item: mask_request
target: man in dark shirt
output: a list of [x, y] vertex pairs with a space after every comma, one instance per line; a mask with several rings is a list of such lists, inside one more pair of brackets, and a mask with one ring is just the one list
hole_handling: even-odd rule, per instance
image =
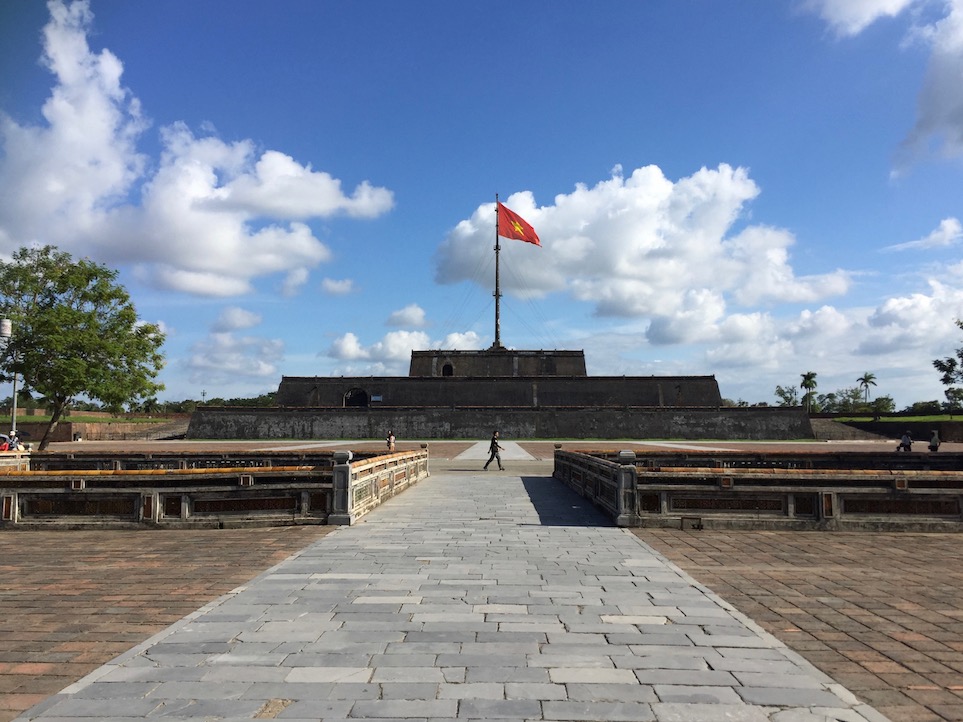
[[502, 448], [498, 443], [499, 433], [496, 429], [494, 430], [490, 445], [490, 457], [484, 466], [484, 470], [487, 470], [489, 465], [493, 460], [497, 460], [499, 470], [505, 470], [501, 462], [500, 453], [499, 453]]

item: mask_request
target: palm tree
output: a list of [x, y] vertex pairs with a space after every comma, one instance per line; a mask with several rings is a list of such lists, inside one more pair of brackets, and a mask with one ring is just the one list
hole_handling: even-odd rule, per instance
[[800, 387], [807, 391], [804, 397], [806, 403], [807, 413], [811, 413], [812, 405], [812, 400], [817, 384], [816, 379], [817, 373], [810, 371], [802, 374], [801, 375], [802, 380], [800, 384]]
[[867, 372], [857, 379], [859, 387], [863, 389], [864, 393], [864, 400], [867, 404], [869, 401], [869, 386], [876, 386], [875, 373]]

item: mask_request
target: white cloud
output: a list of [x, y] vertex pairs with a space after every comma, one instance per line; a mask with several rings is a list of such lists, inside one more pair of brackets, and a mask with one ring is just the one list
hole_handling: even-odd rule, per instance
[[751, 305], [762, 302], [790, 302], [794, 303], [813, 302], [827, 297], [843, 295], [850, 288], [850, 274], [842, 270], [820, 275], [796, 277], [789, 263], [788, 248], [796, 241], [788, 231], [761, 226], [753, 226], [744, 230], [727, 243], [732, 259], [740, 264], [741, 283], [733, 292], [733, 297], [743, 305]]
[[346, 295], [354, 291], [354, 284], [352, 279], [341, 279], [339, 280], [326, 278], [321, 281], [321, 287], [324, 292], [331, 295]]
[[915, 293], [911, 295], [886, 299], [868, 318], [868, 330], [856, 348], [856, 353], [870, 355], [889, 353], [907, 353], [915, 349], [924, 350], [933, 347], [934, 341], [953, 336], [954, 319], [963, 317], [963, 289], [947, 286], [932, 279], [929, 283], [929, 293]]
[[446, 335], [443, 341], [435, 345], [436, 348], [443, 349], [470, 350], [479, 350], [482, 346], [482, 339], [477, 333], [472, 331], [461, 333], [453, 333]]
[[648, 340], [655, 345], [679, 344], [703, 341], [715, 335], [715, 324], [724, 317], [725, 305], [721, 295], [705, 289], [684, 292], [679, 305], [671, 315], [656, 315], [652, 320], [646, 334]]
[[412, 327], [419, 328], [425, 326], [426, 322], [424, 310], [416, 304], [409, 304], [409, 305], [392, 313], [386, 321], [386, 325], [398, 327]]
[[805, 6], [819, 14], [839, 35], [856, 35], [878, 19], [886, 17], [896, 17], [917, 0], [807, 0]]
[[303, 166], [290, 157], [277, 151], [266, 151], [256, 162], [251, 169], [218, 189], [212, 204], [252, 214], [283, 218], [306, 218], [314, 216], [329, 216], [342, 211], [353, 217], [377, 217], [393, 206], [393, 194], [385, 189], [372, 187], [367, 181], [360, 184], [349, 198], [342, 193], [340, 181], [323, 172], [312, 171], [309, 165]]
[[932, 50], [923, 86], [919, 94], [916, 123], [904, 143], [904, 164], [907, 157], [932, 150], [954, 157], [963, 155], [963, 84], [959, 81], [963, 73], [963, 0], [948, 0], [945, 5], [948, 13], [936, 22], [921, 29], [918, 36], [928, 40]]
[[[504, 202], [537, 228], [543, 248], [508, 240], [502, 244], [503, 261], [512, 271], [501, 276], [503, 292], [519, 295], [542, 295], [555, 291], [567, 292], [577, 299], [594, 305], [596, 315], [653, 319], [652, 338], [661, 343], [701, 337], [706, 320], [699, 316], [709, 302], [713, 319], [722, 318], [732, 303], [744, 306], [785, 301], [810, 302], [847, 292], [851, 279], [845, 271], [797, 278], [791, 266], [788, 250], [795, 240], [787, 230], [758, 225], [739, 228], [747, 205], [760, 191], [745, 169], [722, 165], [715, 169], [704, 169], [673, 183], [655, 165], [637, 169], [626, 179], [617, 174], [591, 188], [580, 184], [571, 194], [555, 196], [554, 205], [537, 207], [530, 193], [515, 194]], [[494, 232], [494, 206], [489, 203], [478, 208], [471, 218], [458, 223], [438, 249], [436, 277], [442, 284], [477, 279], [477, 269], [491, 252], [490, 240]], [[683, 324], [671, 319], [680, 315], [686, 318]]]
[[183, 122], [160, 129], [163, 152], [155, 161], [137, 151], [137, 141], [148, 127], [137, 99], [122, 85], [123, 63], [107, 49], [95, 54], [87, 43], [93, 16], [86, 0], [70, 3], [50, 0], [51, 20], [44, 29], [43, 61], [55, 76], [55, 85], [43, 108], [43, 124], [23, 125], [0, 114], [0, 254], [37, 242], [54, 244], [71, 253], [133, 266], [137, 278], [160, 288], [207, 296], [228, 296], [249, 293], [255, 278], [281, 273], [281, 293], [291, 295], [305, 282], [307, 270], [329, 260], [330, 252], [303, 221], [340, 214], [368, 219], [385, 213], [394, 205], [391, 191], [363, 182], [347, 194], [337, 179], [276, 150], [257, 151], [252, 141], [226, 142], [211, 134], [197, 137]]
[[963, 226], [954, 216], [942, 220], [937, 228], [926, 236], [920, 239], [899, 244], [889, 245], [881, 250], [890, 251], [917, 250], [950, 246], [963, 239]]
[[236, 306], [232, 306], [224, 309], [224, 310], [212, 326], [212, 330], [216, 332], [226, 332], [244, 329], [253, 327], [261, 323], [262, 319], [261, 315], [246, 310]]
[[281, 285], [281, 294], [285, 297], [291, 297], [296, 295], [308, 280], [309, 272], [307, 268], [297, 268], [291, 270], [286, 276]]
[[336, 373], [366, 375], [407, 375], [412, 350], [443, 349], [473, 350], [481, 347], [481, 339], [475, 332], [455, 333], [449, 334], [442, 340], [432, 341], [428, 335], [421, 331], [399, 331], [388, 332], [382, 339], [364, 347], [356, 333], [348, 332], [335, 339], [325, 355], [335, 360], [352, 362], [365, 361], [364, 365], [338, 369]]
[[369, 350], [369, 358], [386, 363], [392, 362], [408, 364], [412, 350], [430, 348], [430, 343], [428, 335], [419, 331], [392, 331], [385, 335], [382, 340], [372, 345]]
[[50, 3], [52, 19], [44, 29], [43, 63], [58, 79], [42, 110], [45, 126], [21, 126], [5, 114], [0, 115], [0, 144], [4, 150], [0, 163], [0, 235], [6, 243], [19, 245], [48, 240], [59, 242], [96, 229], [106, 209], [123, 201], [137, 179], [142, 175], [147, 159], [136, 152], [135, 141], [147, 126], [138, 103], [120, 83], [122, 64], [108, 49], [94, 55], [87, 46], [86, 29], [92, 17], [86, 2], [65, 6], [59, 2]]
[[229, 332], [215, 332], [194, 345], [185, 363], [189, 378], [192, 383], [201, 383], [217, 385], [234, 383], [243, 378], [254, 379], [275, 379], [278, 374], [278, 364], [283, 356], [284, 346], [282, 340], [248, 336], [237, 336]]
[[[818, 372], [821, 393], [854, 386], [857, 371], [871, 370], [880, 380], [879, 392], [893, 396], [904, 404], [914, 400], [943, 397], [937, 375], [932, 369], [932, 359], [951, 354], [960, 344], [959, 332], [954, 323], [955, 318], [963, 318], [963, 289], [931, 280], [927, 291], [884, 299], [877, 307], [840, 309], [828, 306], [802, 311], [794, 318], [778, 319], [765, 316], [747, 320], [742, 332], [731, 325], [731, 317], [722, 322], [719, 344], [707, 347], [706, 355], [709, 367], [719, 372], [724, 395], [743, 395], [753, 400], [760, 399], [760, 390], [798, 382], [797, 373], [810, 370]], [[858, 363], [866, 368], [854, 368], [854, 361], [861, 358]]]
[[422, 332], [394, 331], [385, 335], [383, 339], [367, 347], [363, 347], [358, 337], [353, 333], [349, 332], [338, 338], [332, 344], [327, 355], [338, 360], [368, 360], [380, 363], [396, 364], [400, 362], [409, 363], [411, 350], [430, 348], [428, 335]]
[[909, 8], [924, 9], [936, 8], [940, 18], [932, 22], [920, 21], [924, 16], [922, 12], [914, 13], [914, 21], [921, 23], [908, 30], [906, 42], [920, 42], [928, 46], [931, 52], [925, 78], [918, 99], [916, 120], [902, 145], [894, 175], [899, 175], [914, 158], [931, 153], [952, 157], [963, 156], [963, 84], [959, 81], [963, 73], [963, 0], [941, 0], [935, 3], [924, 0], [807, 0], [805, 6], [819, 14], [839, 35], [856, 36], [879, 18], [897, 16]]
[[361, 344], [359, 338], [354, 334], [349, 332], [334, 340], [327, 355], [335, 359], [342, 360], [352, 360], [365, 359], [369, 357], [369, 353]]
[[823, 343], [829, 339], [834, 339], [834, 346], [838, 340], [852, 332], [852, 322], [847, 315], [831, 306], [823, 306], [814, 312], [807, 309], [802, 311], [797, 317], [786, 324], [784, 334], [795, 342], [800, 349], [810, 346], [819, 338]]
[[792, 357], [792, 342], [779, 336], [776, 323], [767, 314], [755, 313], [746, 315], [735, 315], [727, 319], [722, 325], [719, 336], [721, 342], [706, 351], [706, 361], [712, 369], [738, 369], [755, 368], [755, 374], [765, 370], [775, 371], [782, 367], [788, 359]]

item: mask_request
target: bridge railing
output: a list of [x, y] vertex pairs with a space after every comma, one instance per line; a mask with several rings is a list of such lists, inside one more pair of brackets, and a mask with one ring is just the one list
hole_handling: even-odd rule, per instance
[[429, 475], [429, 458], [426, 444], [420, 451], [395, 452], [354, 462], [352, 452], [336, 452], [334, 456], [333, 479], [333, 507], [328, 519], [328, 524], [350, 525], [379, 505]]
[[[110, 528], [143, 526], [193, 528], [216, 528], [258, 525], [349, 523], [386, 499], [428, 474], [427, 449], [416, 452], [400, 452], [381, 456], [365, 455], [352, 464], [336, 463], [337, 452], [316, 453], [298, 459], [289, 454], [259, 458], [259, 454], [241, 453], [224, 456], [209, 454], [111, 455], [93, 454], [77, 460], [44, 456], [41, 470], [0, 469], [0, 528]], [[348, 522], [335, 500], [336, 468], [348, 466], [353, 500]], [[72, 461], [82, 468], [68, 468]]]
[[776, 460], [757, 457], [752, 467], [744, 463], [724, 466], [670, 466], [676, 459], [667, 458], [664, 465], [654, 463], [654, 457], [637, 458], [633, 452], [591, 454], [556, 450], [554, 476], [605, 510], [621, 526], [652, 526], [690, 528], [844, 529], [892, 529], [926, 531], [963, 531], [963, 472], [926, 469], [854, 468], [860, 464], [872, 463], [871, 459], [845, 459], [841, 469], [785, 467], [776, 465]]

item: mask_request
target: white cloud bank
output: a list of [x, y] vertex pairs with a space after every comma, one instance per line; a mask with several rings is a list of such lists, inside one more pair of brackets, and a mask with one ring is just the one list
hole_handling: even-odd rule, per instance
[[417, 328], [422, 327], [426, 324], [426, 315], [424, 310], [418, 304], [411, 304], [399, 310], [392, 313], [385, 323], [390, 326], [401, 327], [413, 327]]
[[439, 340], [432, 340], [428, 334], [422, 331], [397, 330], [389, 332], [379, 341], [367, 346], [363, 344], [357, 335], [351, 332], [346, 333], [334, 340], [325, 354], [328, 358], [341, 362], [348, 362], [348, 365], [337, 370], [334, 375], [378, 375], [387, 373], [393, 375], [406, 374], [412, 350], [446, 349], [472, 350], [481, 348], [481, 338], [474, 332], [450, 334]]
[[[789, 262], [789, 250], [795, 239], [787, 230], [760, 225], [742, 226], [745, 207], [760, 191], [745, 169], [722, 165], [715, 169], [704, 169], [673, 183], [655, 165], [637, 169], [626, 179], [619, 170], [608, 180], [591, 187], [580, 185], [570, 194], [556, 196], [552, 205], [537, 207], [530, 193], [515, 194], [504, 202], [536, 227], [542, 241], [542, 248], [507, 240], [502, 245], [505, 262], [512, 265], [512, 275], [502, 277], [502, 290], [522, 296], [562, 292], [593, 306], [596, 316], [649, 319], [648, 340], [659, 345], [716, 339], [729, 309], [788, 302], [812, 302], [848, 291], [850, 275], [841, 270], [814, 276], [796, 276]], [[494, 234], [494, 205], [486, 203], [454, 228], [438, 250], [436, 279], [444, 284], [473, 279]]]
[[352, 279], [338, 279], [324, 278], [321, 283], [321, 288], [326, 294], [337, 296], [346, 295], [352, 293], [355, 288], [354, 283]]
[[917, 0], [807, 0], [804, 6], [820, 15], [839, 35], [851, 36], [859, 33], [878, 19], [897, 16]]
[[904, 13], [910, 14], [913, 25], [907, 34], [907, 43], [921, 43], [930, 50], [929, 62], [918, 100], [916, 119], [903, 143], [897, 163], [897, 174], [901, 172], [917, 157], [931, 153], [951, 157], [963, 156], [963, 17], [963, 0], [806, 0], [803, 6], [817, 14], [841, 36], [856, 36], [880, 19], [895, 17]]
[[87, 40], [93, 18], [87, 0], [67, 4], [60, 0], [50, 0], [51, 19], [43, 33], [43, 61], [57, 81], [42, 109], [44, 124], [26, 125], [0, 113], [0, 228], [0, 253], [8, 254], [22, 245], [50, 242], [67, 251], [132, 266], [138, 278], [157, 287], [202, 296], [233, 296], [248, 293], [255, 278], [280, 273], [282, 294], [295, 294], [307, 279], [306, 271], [329, 259], [330, 252], [303, 221], [341, 214], [356, 218], [375, 218], [393, 206], [392, 192], [364, 182], [347, 194], [338, 179], [275, 150], [258, 151], [251, 140], [228, 143], [212, 135], [197, 136], [182, 122], [160, 129], [163, 150], [155, 169], [136, 144], [148, 126], [136, 97], [120, 83], [124, 65], [109, 50], [91, 51]]
[[963, 237], [963, 226], [958, 219], [953, 217], [942, 220], [937, 228], [925, 237], [916, 240], [884, 247], [884, 251], [920, 250], [945, 247], [958, 243]]
[[916, 121], [904, 144], [904, 154], [911, 158], [922, 153], [934, 152], [945, 156], [956, 157], [963, 155], [963, 51], [963, 0], [949, 0], [944, 4], [947, 14], [936, 22], [918, 27], [916, 35], [929, 43], [932, 51], [923, 85], [919, 95]]

